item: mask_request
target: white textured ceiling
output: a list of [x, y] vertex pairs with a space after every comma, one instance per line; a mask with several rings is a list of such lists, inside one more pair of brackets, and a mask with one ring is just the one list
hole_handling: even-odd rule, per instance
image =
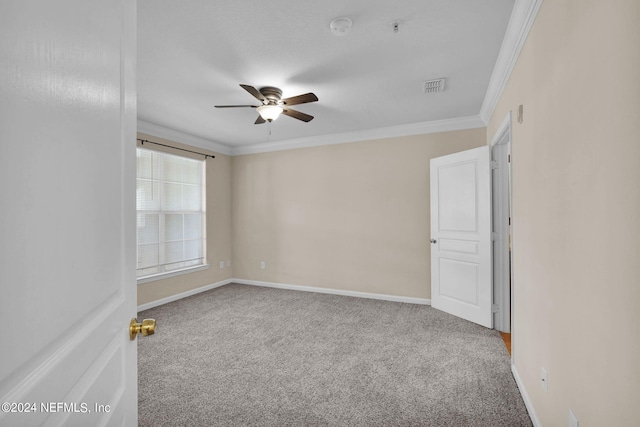
[[[236, 148], [244, 146], [474, 116], [479, 114], [515, 0], [328, 0], [324, 1], [298, 0], [138, 0], [138, 119]], [[283, 98], [313, 91], [320, 101], [293, 107], [316, 118], [308, 123], [282, 116], [271, 124], [253, 125], [257, 115], [255, 109], [215, 109], [218, 104], [256, 104], [254, 99], [239, 86], [241, 82], [255, 87], [276, 86], [283, 90]], [[332, 18], [347, 16], [354, 22], [349, 35], [339, 37], [332, 35], [329, 25]], [[427, 94], [422, 93], [422, 81], [442, 77], [447, 79], [444, 93]], [[400, 21], [399, 32], [393, 33], [393, 21]]]

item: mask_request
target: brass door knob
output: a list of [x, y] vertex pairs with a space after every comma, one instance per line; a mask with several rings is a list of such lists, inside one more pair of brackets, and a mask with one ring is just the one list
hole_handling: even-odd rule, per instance
[[156, 323], [155, 319], [143, 319], [142, 323], [138, 323], [136, 318], [132, 318], [130, 324], [129, 335], [130, 333], [130, 340], [134, 341], [138, 333], [140, 333], [144, 336], [152, 335], [155, 331]]

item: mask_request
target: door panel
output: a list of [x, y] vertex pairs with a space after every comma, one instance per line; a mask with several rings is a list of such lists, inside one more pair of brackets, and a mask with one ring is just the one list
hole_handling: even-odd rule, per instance
[[443, 164], [438, 167], [438, 180], [441, 192], [440, 191], [438, 202], [439, 226], [440, 229], [454, 232], [459, 231], [468, 231], [472, 232], [477, 231], [477, 216], [475, 178], [477, 174], [476, 165], [473, 161], [453, 164]]
[[478, 267], [477, 263], [443, 258], [440, 258], [439, 272], [440, 286], [440, 297], [476, 306], [478, 303]]
[[[16, 403], [15, 412], [0, 411], [0, 425], [98, 425], [106, 423], [136, 425], [136, 344], [128, 339], [128, 324], [136, 312], [135, 257], [135, 133], [136, 129], [135, 92], [135, 1], [89, 0], [11, 0], [3, 2], [0, 17], [0, 54], [6, 67], [0, 66], [0, 198], [3, 204], [0, 214], [0, 323], [0, 398], [2, 402]], [[35, 404], [25, 414], [24, 403]], [[95, 411], [95, 405], [101, 405], [102, 412]]]
[[492, 299], [491, 230], [491, 192], [489, 147], [482, 147], [430, 160], [431, 192], [431, 227], [432, 307], [439, 309], [487, 327], [492, 327], [493, 316], [491, 311]]

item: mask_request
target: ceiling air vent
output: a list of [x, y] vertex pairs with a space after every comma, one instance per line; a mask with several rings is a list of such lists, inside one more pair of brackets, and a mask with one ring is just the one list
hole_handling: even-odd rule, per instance
[[441, 79], [436, 79], [423, 82], [423, 89], [424, 93], [431, 93], [440, 92], [444, 90], [445, 80], [445, 78], [439, 78]]

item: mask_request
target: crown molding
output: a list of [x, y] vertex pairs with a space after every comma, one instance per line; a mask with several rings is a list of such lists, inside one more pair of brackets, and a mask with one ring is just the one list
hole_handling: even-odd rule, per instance
[[464, 117], [403, 125], [341, 133], [301, 138], [241, 146], [232, 148], [232, 155], [239, 155], [252, 154], [318, 146], [329, 145], [397, 137], [479, 128], [487, 126], [479, 116]]
[[484, 121], [478, 116], [464, 117], [371, 129], [349, 132], [308, 137], [233, 147], [142, 120], [137, 120], [138, 132], [186, 144], [230, 156], [269, 152], [326, 145], [330, 145], [388, 138], [452, 131], [481, 128], [486, 126]]
[[493, 113], [511, 74], [543, 0], [516, 0], [512, 12], [499, 53], [479, 115], [485, 124], [487, 124]]
[[160, 138], [171, 140], [180, 143], [182, 143], [203, 149], [226, 155], [232, 155], [232, 149], [228, 145], [202, 138], [183, 132], [172, 129], [159, 125], [138, 119], [137, 122], [137, 132], [154, 136]]

